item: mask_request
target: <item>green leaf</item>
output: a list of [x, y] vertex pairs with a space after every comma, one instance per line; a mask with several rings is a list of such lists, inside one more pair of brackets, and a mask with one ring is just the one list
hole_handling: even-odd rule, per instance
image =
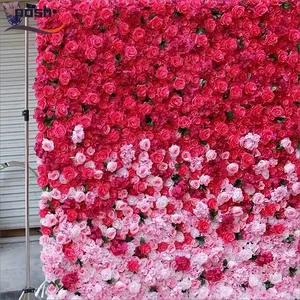
[[290, 9], [291, 7], [290, 3], [287, 1], [285, 3], [284, 1], [281, 5], [282, 8], [285, 9]]
[[276, 117], [275, 120], [277, 123], [284, 123], [285, 121], [285, 117]]
[[195, 238], [195, 239], [200, 246], [201, 244], [201, 246], [205, 244], [205, 236], [199, 236]]
[[140, 243], [141, 245], [146, 243], [145, 238], [141, 237], [140, 239]]
[[201, 281], [201, 284], [202, 286], [205, 285], [206, 281], [205, 275], [206, 275], [205, 269], [198, 278], [199, 281]]
[[258, 255], [251, 255], [253, 256], [249, 259], [252, 261], [255, 261], [258, 257]]
[[156, 16], [154, 12], [152, 12], [149, 17], [151, 19], [152, 19]]
[[210, 216], [213, 221], [218, 214], [218, 211], [213, 209], [211, 209], [210, 212]]
[[126, 242], [128, 243], [134, 240], [134, 237], [128, 236], [126, 236], [125, 241]]
[[203, 79], [200, 79], [199, 83], [200, 87], [203, 87], [207, 82], [207, 80], [206, 80], [202, 78]]
[[76, 264], [79, 264], [81, 268], [83, 265], [82, 261], [78, 258], [76, 262]]
[[151, 286], [149, 290], [151, 292], [157, 292], [158, 291], [156, 286]]
[[140, 20], [142, 24], [146, 24], [146, 19], [142, 16], [140, 19]]
[[154, 124], [150, 115], [146, 115], [145, 117], [145, 121], [147, 125], [153, 127], [154, 125]]
[[190, 130], [186, 128], [181, 128], [181, 126], [178, 130], [178, 132], [184, 136], [184, 135], [188, 135], [190, 132]]
[[141, 212], [140, 211], [139, 215], [142, 220], [143, 218], [143, 220], [148, 218], [148, 217], [145, 213]]
[[174, 17], [177, 18], [178, 18], [182, 16], [183, 16], [183, 14], [177, 11], [174, 12]]
[[273, 59], [274, 61], [278, 61], [278, 54], [274, 53], [273, 53], [269, 55], [269, 58]]
[[195, 32], [196, 34], [200, 35], [205, 33], [206, 32], [205, 28], [201, 27], [202, 28], [198, 28]]
[[286, 186], [287, 185], [287, 181], [283, 179], [280, 179], [279, 185], [280, 184], [282, 186]]
[[237, 179], [234, 183], [234, 187], [239, 188], [243, 186], [243, 183], [241, 179]]
[[290, 235], [284, 240], [286, 243], [290, 243], [289, 244], [293, 242], [295, 239], [294, 235]]
[[52, 123], [53, 119], [52, 117], [46, 116], [44, 119], [44, 124], [49, 128], [50, 128]]
[[234, 233], [235, 235], [235, 239], [238, 240], [242, 240], [243, 238], [243, 234], [240, 232], [236, 233]]
[[284, 150], [284, 146], [283, 148], [282, 146], [279, 142], [276, 147], [277, 148], [275, 149], [280, 151]]
[[297, 271], [297, 268], [290, 267], [289, 270], [289, 276], [292, 277], [294, 276]]
[[223, 271], [227, 270], [228, 268], [228, 263], [227, 259], [224, 259], [223, 262]]
[[227, 121], [232, 121], [234, 118], [234, 113], [230, 111], [226, 111], [228, 112], [225, 112]]
[[178, 184], [179, 183], [181, 178], [180, 178], [179, 174], [174, 174], [171, 178], [175, 184]]
[[166, 41], [164, 40], [163, 39], [159, 45], [160, 50], [161, 49], [165, 49], [166, 47]]
[[102, 239], [104, 243], [108, 243], [109, 241], [108, 237], [104, 236], [102, 236]]
[[90, 108], [90, 105], [86, 104], [82, 104], [82, 111], [85, 112]]
[[267, 290], [275, 286], [274, 285], [273, 283], [272, 283], [268, 280], [265, 282], [264, 282], [266, 289]]
[[297, 150], [300, 150], [300, 141], [298, 141], [297, 144]]
[[213, 18], [218, 19], [216, 18], [221, 18], [222, 14], [220, 11], [215, 8], [212, 8], [211, 11]]
[[122, 57], [121, 54], [117, 54], [115, 57], [118, 62], [121, 62], [122, 61]]
[[111, 279], [107, 281], [105, 281], [109, 284], [113, 284], [115, 281], [115, 279], [113, 278]]
[[243, 42], [243, 37], [238, 37], [237, 40], [239, 49], [241, 49], [245, 47], [244, 43]]

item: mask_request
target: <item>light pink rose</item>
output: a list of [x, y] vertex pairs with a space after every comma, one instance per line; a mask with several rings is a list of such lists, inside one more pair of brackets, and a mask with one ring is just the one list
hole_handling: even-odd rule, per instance
[[216, 159], [217, 158], [217, 154], [215, 150], [208, 150], [206, 153], [206, 157], [207, 161], [211, 161]]
[[53, 181], [58, 179], [60, 174], [60, 172], [58, 170], [54, 170], [48, 173], [48, 178], [49, 180], [53, 180]]
[[175, 158], [179, 155], [180, 151], [180, 147], [176, 145], [172, 145], [169, 149], [170, 156], [174, 159]]
[[111, 240], [115, 238], [116, 234], [116, 229], [114, 228], [108, 228], [106, 232], [106, 236]]
[[189, 185], [190, 183], [190, 186], [194, 189], [198, 189], [200, 187], [200, 183], [199, 180], [190, 180]]
[[86, 156], [82, 153], [78, 152], [75, 156], [75, 163], [76, 165], [80, 165], [83, 164], [86, 160]]
[[144, 139], [140, 141], [139, 145], [142, 150], [147, 151], [150, 149], [151, 143], [149, 139]]
[[42, 142], [42, 149], [48, 152], [50, 152], [54, 150], [54, 145], [53, 141], [44, 138]]
[[116, 171], [117, 167], [117, 162], [109, 161], [111, 162], [108, 162], [107, 166], [107, 170], [110, 172], [112, 172]]
[[263, 204], [266, 199], [264, 195], [260, 193], [256, 193], [254, 194], [252, 199], [253, 203], [258, 205]]
[[293, 219], [297, 218], [298, 214], [296, 210], [297, 209], [295, 209], [291, 207], [287, 207], [284, 212], [284, 214], [287, 218], [288, 219]]
[[227, 172], [228, 170], [229, 175], [232, 175], [238, 172], [239, 168], [239, 165], [235, 163], [230, 163], [226, 168]]

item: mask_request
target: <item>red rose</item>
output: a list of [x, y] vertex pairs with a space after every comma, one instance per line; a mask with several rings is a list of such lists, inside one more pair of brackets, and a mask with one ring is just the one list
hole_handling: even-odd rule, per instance
[[110, 19], [113, 15], [113, 11], [111, 9], [107, 8], [103, 8], [100, 13], [100, 19], [104, 21]]
[[220, 19], [220, 23], [225, 26], [229, 26], [232, 22], [232, 15], [229, 13], [224, 13]]
[[78, 98], [80, 95], [80, 91], [76, 88], [69, 88], [67, 92], [67, 97], [68, 97], [73, 100], [79, 99]]
[[226, 92], [228, 87], [227, 83], [224, 81], [220, 80], [219, 79], [216, 83], [215, 87], [218, 92], [222, 94]]
[[74, 287], [78, 281], [79, 279], [79, 278], [76, 272], [71, 272], [73, 273], [68, 273], [63, 276], [62, 279], [62, 283], [67, 290], [72, 291], [73, 291]]
[[255, 83], [251, 82], [247, 82], [245, 86], [245, 93], [248, 94], [254, 94], [257, 89], [257, 87]]
[[182, 256], [177, 256], [175, 257], [176, 267], [176, 271], [189, 271], [190, 269], [190, 259], [186, 258], [188, 257]]
[[222, 232], [221, 234], [221, 238], [222, 238], [224, 242], [228, 244], [228, 243], [232, 243], [235, 239], [235, 237], [234, 233], [230, 232]]
[[103, 46], [103, 38], [99, 36], [94, 35], [90, 38], [92, 39], [90, 40], [92, 45], [94, 46], [92, 47], [99, 48]]
[[66, 129], [63, 125], [59, 124], [55, 126], [54, 125], [53, 130], [54, 136], [57, 138], [61, 138], [65, 136], [66, 134]]
[[235, 6], [234, 6], [232, 10], [232, 14], [233, 18], [238, 18], [242, 17], [245, 11], [245, 8], [242, 6], [237, 5]]
[[199, 130], [199, 138], [203, 141], [209, 140], [208, 139], [211, 135], [211, 130], [209, 129], [203, 129]]
[[139, 41], [144, 39], [146, 32], [144, 29], [140, 28], [136, 28], [135, 30], [134, 28], [133, 34], [133, 38], [135, 41]]
[[212, 19], [207, 19], [204, 24], [206, 31], [210, 32], [210, 33], [214, 31], [216, 27], [216, 22]]
[[166, 36], [171, 37], [175, 37], [177, 35], [178, 31], [178, 27], [176, 25], [172, 25], [170, 26], [169, 26], [167, 30], [165, 32]]
[[65, 46], [65, 50], [66, 48], [67, 52], [72, 53], [76, 52], [78, 48], [78, 44], [74, 41], [68, 41]]
[[221, 280], [222, 276], [222, 272], [220, 268], [210, 268], [212, 269], [207, 270], [205, 274], [205, 277], [207, 281], [212, 282], [217, 282]]
[[37, 180], [37, 182], [40, 187], [44, 187], [48, 185], [48, 177], [46, 176], [39, 176]]
[[52, 229], [48, 227], [44, 226], [41, 226], [41, 233], [44, 235], [48, 235], [49, 237], [52, 233]]
[[284, 109], [280, 106], [273, 106], [270, 112], [270, 114], [272, 117], [274, 119], [278, 117], [283, 117], [284, 115]]
[[87, 97], [86, 98], [86, 102], [91, 105], [95, 105], [100, 102], [100, 98], [99, 98], [98, 94], [94, 93], [88, 93]]
[[73, 261], [77, 258], [75, 252], [72, 248], [68, 247], [67, 246], [64, 250], [64, 254], [65, 256], [68, 260]]
[[69, 209], [67, 212], [67, 218], [68, 222], [72, 222], [76, 220], [78, 215], [77, 211], [74, 209]]
[[296, 29], [293, 29], [289, 30], [289, 32], [288, 37], [290, 41], [295, 42], [299, 41], [300, 37], [300, 31]]
[[69, 82], [71, 78], [71, 77], [70, 73], [65, 69], [61, 69], [60, 72], [59, 78], [59, 82], [63, 85], [67, 85]]
[[276, 205], [274, 204], [266, 204], [268, 205], [264, 205], [266, 206], [262, 209], [261, 214], [263, 217], [270, 217], [274, 216], [274, 215], [276, 211]]
[[129, 127], [135, 129], [139, 127], [140, 126], [140, 122], [141, 122], [139, 117], [132, 117], [130, 118], [129, 118], [127, 122], [128, 126]]
[[198, 225], [197, 226], [198, 230], [202, 233], [206, 233], [208, 231], [210, 223], [209, 220], [206, 219], [202, 219], [198, 221]]
[[115, 240], [113, 240], [111, 245], [110, 249], [113, 254], [113, 255], [118, 256], [123, 255], [127, 252], [128, 246], [126, 242], [119, 241]]
[[164, 158], [163, 154], [162, 153], [157, 151], [157, 152], [152, 153], [150, 157], [151, 157], [151, 159], [153, 162], [158, 164], [159, 163], [163, 162]]
[[270, 251], [266, 251], [266, 252], [261, 253], [256, 260], [257, 265], [262, 266], [269, 263], [273, 261], [273, 256], [271, 252]]
[[183, 78], [177, 78], [174, 83], [173, 85], [176, 90], [183, 90], [185, 87], [185, 79]]
[[264, 4], [259, 4], [254, 8], [254, 12], [255, 16], [261, 16], [265, 14], [268, 10], [268, 7]]
[[93, 61], [97, 56], [97, 51], [96, 49], [92, 47], [88, 47], [85, 52], [85, 56], [86, 56], [88, 60]]
[[198, 46], [203, 47], [207, 47], [209, 44], [207, 36], [205, 34], [201, 34], [201, 35], [196, 34], [195, 37], [195, 44]]
[[184, 177], [186, 177], [189, 173], [189, 167], [186, 165], [181, 165], [178, 170], [178, 172], [179, 176]]
[[155, 76], [159, 79], [166, 79], [168, 74], [168, 71], [166, 67], [164, 66], [160, 67], [156, 70]]
[[40, 210], [39, 213], [40, 218], [43, 218], [51, 211], [47, 208]]
[[237, 85], [233, 85], [230, 89], [230, 97], [234, 99], [238, 99], [242, 97], [243, 93], [243, 90], [239, 87]]
[[217, 200], [215, 198], [211, 198], [207, 201], [207, 205], [209, 209], [217, 209]]
[[241, 165], [245, 168], [247, 168], [255, 164], [255, 159], [252, 154], [247, 153], [243, 153], [241, 159]]
[[140, 251], [142, 255], [146, 255], [150, 253], [151, 251], [151, 247], [149, 243], [145, 243], [139, 246], [140, 250]]
[[163, 19], [159, 18], [160, 17], [155, 16], [150, 22], [149, 24], [151, 28], [156, 29], [154, 30], [159, 30], [163, 25]]
[[135, 259], [128, 261], [127, 266], [128, 270], [132, 272], [138, 272], [140, 266], [138, 260], [133, 260]]
[[125, 49], [125, 58], [128, 59], [132, 59], [136, 57], [137, 53], [137, 51], [135, 47], [133, 46], [127, 46]]
[[108, 82], [106, 83], [102, 86], [104, 90], [107, 94], [111, 95], [116, 91], [116, 87], [114, 83], [112, 82]]
[[167, 250], [169, 246], [168, 243], [162, 242], [163, 243], [159, 243], [158, 246], [157, 250], [160, 252], [163, 252]]
[[63, 167], [63, 171], [62, 174], [64, 178], [68, 181], [70, 181], [76, 178], [77, 174], [74, 169], [73, 167], [65, 167], [64, 169]]
[[273, 232], [276, 234], [281, 234], [279, 235], [283, 234], [284, 230], [285, 232], [285, 228], [284, 224], [275, 224], [274, 226], [273, 224], [272, 231]]
[[98, 193], [100, 197], [105, 197], [109, 192], [110, 187], [109, 183], [104, 183], [106, 184], [102, 184], [98, 189]]

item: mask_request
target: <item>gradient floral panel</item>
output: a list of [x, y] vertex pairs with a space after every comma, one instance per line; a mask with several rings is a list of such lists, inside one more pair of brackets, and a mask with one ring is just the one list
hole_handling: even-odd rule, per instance
[[57, 34], [37, 35], [38, 65], [35, 85], [37, 104], [35, 115], [39, 130], [35, 148], [39, 161], [39, 185], [44, 189], [40, 203], [42, 258], [46, 278], [51, 284], [48, 289], [48, 299], [133, 300], [183, 299], [294, 300], [300, 298], [300, 177], [300, 62], [300, 2], [291, 0], [195, 1], [142, 0], [138, 1], [77, 1], [63, 0], [58, 1], [40, 1], [39, 6], [58, 10], [52, 17], [37, 19], [40, 30], [66, 26]]

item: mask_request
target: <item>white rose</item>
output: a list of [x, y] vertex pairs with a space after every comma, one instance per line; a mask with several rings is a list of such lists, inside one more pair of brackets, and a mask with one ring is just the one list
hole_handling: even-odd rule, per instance
[[255, 287], [259, 285], [261, 285], [262, 282], [261, 281], [256, 275], [252, 274], [249, 276], [249, 283], [250, 287]]
[[158, 209], [162, 209], [166, 207], [168, 204], [168, 198], [166, 196], [162, 196], [158, 198], [156, 202], [156, 206]]
[[140, 290], [141, 286], [142, 285], [138, 282], [131, 282], [128, 286], [128, 291], [129, 289], [130, 293], [134, 294], [138, 294]]
[[107, 281], [111, 279], [112, 277], [112, 270], [108, 268], [104, 269], [101, 271], [101, 277], [103, 281]]

